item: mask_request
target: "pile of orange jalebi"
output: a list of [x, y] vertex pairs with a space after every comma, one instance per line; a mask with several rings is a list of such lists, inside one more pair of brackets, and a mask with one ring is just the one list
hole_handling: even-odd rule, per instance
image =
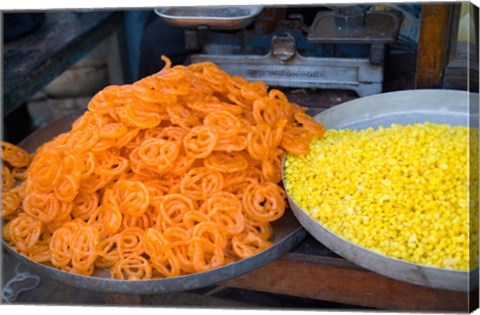
[[286, 206], [285, 193], [281, 186], [281, 163], [285, 150], [300, 154], [308, 153], [311, 137], [324, 135], [324, 128], [313, 120], [300, 106], [289, 102], [282, 92], [267, 87], [263, 82], [250, 82], [240, 77], [228, 75], [211, 62], [172, 67], [168, 58], [163, 57], [167, 65], [161, 71], [129, 85], [107, 87], [92, 98], [85, 113], [73, 123], [70, 131], [59, 135], [42, 146], [32, 155], [13, 145], [2, 142], [3, 173], [2, 178], [2, 215], [6, 222], [3, 231], [3, 238], [20, 253], [37, 262], [50, 264], [62, 270], [90, 276], [97, 269], [109, 269], [114, 279], [145, 279], [176, 276], [209, 270], [253, 255], [271, 246], [272, 227], [269, 223], [283, 216]]

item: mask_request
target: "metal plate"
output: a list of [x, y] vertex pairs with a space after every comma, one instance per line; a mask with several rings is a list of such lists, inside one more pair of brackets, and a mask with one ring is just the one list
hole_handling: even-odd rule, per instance
[[328, 11], [322, 11], [317, 14], [313, 23], [307, 36], [308, 41], [319, 43], [377, 43], [382, 44], [394, 42], [398, 35], [402, 18], [400, 13], [395, 11], [371, 11], [365, 12], [365, 20], [362, 26], [347, 28], [342, 28], [336, 25], [335, 20], [336, 16], [334, 12]]
[[[93, 276], [85, 276], [66, 272], [44, 264], [37, 263], [16, 252], [2, 239], [3, 246], [21, 262], [39, 274], [73, 286], [100, 292], [142, 294], [149, 294], [190, 290], [213, 285], [244, 274], [271, 262], [292, 249], [306, 237], [307, 233], [298, 222], [291, 211], [287, 209], [284, 216], [280, 219], [272, 223], [274, 234], [272, 240], [273, 246], [249, 258], [237, 261], [225, 266], [204, 272], [170, 278], [146, 280], [112, 280], [108, 271], [96, 271]], [[38, 147], [61, 133], [69, 131], [73, 121], [84, 112], [80, 111], [69, 115], [54, 122], [49, 125], [34, 132], [18, 144], [28, 151], [33, 152]]]
[[236, 30], [241, 29], [249, 25], [258, 14], [263, 10], [263, 6], [206, 6], [204, 7], [180, 7], [158, 8], [154, 10], [156, 14], [162, 18], [166, 22], [175, 26], [194, 29], [203, 26], [216, 30]]
[[[334, 107], [319, 114], [314, 118], [328, 129], [341, 129], [348, 128], [357, 130], [381, 126], [388, 127], [391, 123], [408, 124], [418, 122], [447, 123], [453, 125], [478, 127], [478, 94], [469, 93], [462, 91], [436, 90], [413, 90], [380, 94], [350, 101]], [[305, 229], [327, 247], [339, 255], [365, 268], [395, 279], [423, 286], [456, 291], [469, 291], [478, 286], [478, 268], [470, 272], [450, 270], [425, 266], [411, 263], [379, 254], [352, 243], [335, 234], [314, 220], [305, 212], [288, 196], [289, 203], [295, 215]]]

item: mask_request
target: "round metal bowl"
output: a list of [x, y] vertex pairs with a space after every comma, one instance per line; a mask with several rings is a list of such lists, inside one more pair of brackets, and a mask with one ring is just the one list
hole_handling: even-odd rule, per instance
[[[467, 126], [479, 126], [470, 122], [478, 122], [478, 94], [469, 93], [461, 91], [439, 90], [415, 90], [380, 94], [350, 101], [339, 105], [318, 114], [315, 119], [324, 125], [326, 129], [352, 129], [359, 130], [371, 127], [375, 128], [381, 126], [387, 127], [394, 123], [407, 124], [427, 122]], [[314, 220], [305, 212], [288, 195], [288, 201], [294, 214], [306, 230], [327, 247], [342, 257], [367, 269], [395, 279], [423, 286], [456, 291], [469, 291], [478, 286], [478, 268], [472, 271], [460, 271], [429, 267], [408, 262], [376, 253], [350, 242], [335, 234]]]
[[[191, 290], [216, 284], [252, 271], [271, 262], [292, 249], [306, 237], [307, 233], [298, 222], [291, 211], [287, 209], [283, 217], [272, 223], [274, 234], [272, 240], [273, 246], [251, 257], [211, 270], [204, 272], [169, 278], [145, 280], [119, 280], [111, 279], [108, 271], [100, 270], [95, 272], [93, 276], [85, 276], [66, 272], [47, 265], [35, 262], [20, 254], [13, 249], [2, 239], [3, 246], [22, 263], [36, 273], [69, 285], [100, 292], [117, 293], [146, 294]], [[33, 152], [41, 145], [61, 133], [69, 131], [73, 121], [84, 112], [76, 112], [56, 121], [47, 126], [36, 131], [20, 142], [19, 145], [28, 151]]]

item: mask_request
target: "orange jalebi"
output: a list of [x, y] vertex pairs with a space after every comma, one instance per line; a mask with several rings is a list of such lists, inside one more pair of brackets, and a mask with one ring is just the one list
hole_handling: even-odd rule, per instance
[[11, 190], [2, 193], [2, 217], [6, 218], [7, 217], [12, 214], [17, 210], [18, 210], [21, 204], [20, 198], [18, 194], [15, 191]]
[[162, 57], [166, 65], [161, 71], [131, 84], [106, 87], [92, 98], [85, 113], [74, 122], [70, 131], [60, 134], [30, 154], [21, 148], [6, 142], [0, 142], [2, 164], [2, 216], [5, 221], [2, 238], [20, 253], [37, 262], [48, 263], [61, 270], [91, 276], [97, 269], [108, 269], [113, 279], [136, 280], [176, 276], [205, 271], [255, 255], [269, 247], [274, 233], [271, 223], [284, 215], [286, 194], [281, 186], [281, 163], [286, 150], [299, 155], [308, 153], [310, 139], [323, 136], [324, 128], [308, 115], [303, 108], [290, 102], [280, 90], [268, 88], [263, 82], [249, 82], [243, 78], [229, 75], [211, 62], [172, 67], [170, 59]]
[[24, 167], [29, 165], [31, 160], [31, 156], [23, 149], [19, 147], [4, 141], [0, 141], [0, 147], [1, 159], [6, 162], [13, 167], [17, 167], [19, 168]]
[[207, 126], [196, 126], [191, 129], [186, 135], [183, 140], [184, 150], [185, 148], [186, 155], [197, 159], [206, 158], [214, 149], [217, 143], [218, 138], [218, 134], [215, 133], [213, 129]]
[[7, 166], [3, 165], [2, 168], [2, 192], [9, 191], [15, 187], [15, 178], [12, 173], [12, 172]]
[[196, 167], [190, 169], [182, 178], [180, 184], [180, 190], [182, 194], [195, 200], [203, 200], [207, 198], [214, 193], [222, 190], [223, 186], [223, 177], [221, 173], [217, 171], [210, 169], [206, 167]]
[[114, 265], [112, 272], [113, 276], [121, 280], [133, 280], [152, 279], [152, 269], [151, 265], [147, 259], [139, 255], [132, 254], [119, 261]]

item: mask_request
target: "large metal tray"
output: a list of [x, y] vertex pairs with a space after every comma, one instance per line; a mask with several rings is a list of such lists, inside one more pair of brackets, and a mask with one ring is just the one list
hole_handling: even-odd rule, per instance
[[241, 29], [249, 25], [258, 14], [263, 10], [263, 6], [207, 6], [199, 7], [179, 7], [157, 8], [154, 10], [156, 14], [166, 22], [172, 25], [185, 28], [190, 28], [194, 29], [199, 27], [204, 26], [214, 30], [236, 30]]
[[[413, 90], [380, 94], [350, 101], [334, 107], [319, 114], [314, 118], [328, 129], [341, 129], [348, 128], [357, 130], [381, 126], [388, 127], [391, 123], [408, 124], [419, 122], [427, 122], [476, 127], [478, 123], [478, 94], [461, 91], [439, 90]], [[302, 225], [315, 238], [337, 254], [367, 269], [395, 279], [423, 286], [456, 291], [470, 291], [478, 286], [478, 267], [472, 271], [458, 271], [424, 266], [385, 256], [374, 252], [352, 243], [335, 234], [313, 219], [305, 212], [288, 195], [288, 200], [293, 212]]]
[[[108, 271], [96, 271], [93, 276], [85, 276], [66, 272], [44, 264], [37, 263], [20, 254], [13, 249], [2, 239], [3, 246], [22, 263], [36, 273], [69, 285], [100, 292], [115, 293], [147, 294], [191, 290], [216, 284], [249, 272], [271, 262], [292, 249], [306, 237], [307, 233], [298, 222], [291, 211], [287, 209], [284, 216], [280, 219], [272, 223], [274, 233], [271, 247], [253, 256], [222, 267], [204, 272], [171, 278], [144, 280], [112, 280]], [[21, 147], [32, 153], [41, 145], [59, 134], [70, 130], [72, 122], [84, 112], [80, 111], [64, 117], [34, 132], [19, 143]]]

